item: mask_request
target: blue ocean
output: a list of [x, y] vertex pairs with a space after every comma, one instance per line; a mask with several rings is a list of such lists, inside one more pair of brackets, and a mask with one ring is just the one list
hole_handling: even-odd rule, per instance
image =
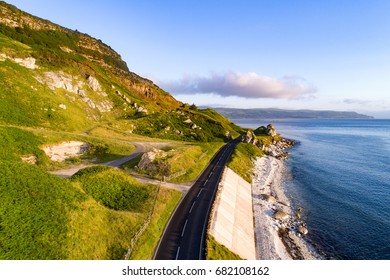
[[303, 217], [307, 224], [309, 231], [307, 239], [325, 259], [370, 260], [390, 260], [390, 120], [369, 119], [363, 120], [251, 120], [232, 120], [242, 127], [254, 128], [272, 123], [285, 138], [296, 140], [298, 144], [290, 151], [290, 158], [286, 161], [287, 167], [284, 182], [284, 188], [294, 207], [303, 207]]

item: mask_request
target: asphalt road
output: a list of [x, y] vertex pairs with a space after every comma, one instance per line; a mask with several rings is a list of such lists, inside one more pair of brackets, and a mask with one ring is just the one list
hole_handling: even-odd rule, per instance
[[205, 251], [204, 251], [207, 226], [212, 205], [214, 201], [219, 182], [228, 159], [234, 148], [241, 140], [241, 136], [223, 146], [211, 161], [209, 165], [203, 172], [176, 209], [171, 218], [165, 230], [155, 253], [154, 259], [159, 260], [197, 260], [205, 258]]

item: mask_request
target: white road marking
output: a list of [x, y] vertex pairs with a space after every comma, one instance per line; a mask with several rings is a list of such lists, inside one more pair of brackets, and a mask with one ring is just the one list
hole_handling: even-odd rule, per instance
[[191, 213], [193, 209], [196, 202], [197, 201], [194, 201], [190, 209], [189, 213]]
[[188, 218], [185, 222], [182, 232], [181, 237], [183, 237], [185, 232], [186, 227], [188, 222]]
[[180, 250], [180, 246], [179, 245], [176, 256], [176, 260], [178, 260], [178, 258]]

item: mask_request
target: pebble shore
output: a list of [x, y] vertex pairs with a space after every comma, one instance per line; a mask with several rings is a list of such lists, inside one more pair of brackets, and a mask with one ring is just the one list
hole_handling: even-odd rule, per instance
[[282, 260], [299, 259], [303, 260], [320, 259], [319, 255], [315, 253], [314, 249], [305, 241], [305, 235], [310, 234], [310, 230], [301, 219], [300, 215], [301, 209], [292, 209], [290, 202], [281, 186], [285, 165], [284, 161], [271, 156], [265, 156], [257, 159], [255, 163], [255, 173], [253, 177], [252, 189], [255, 226], [255, 235], [257, 259], [270, 260]]

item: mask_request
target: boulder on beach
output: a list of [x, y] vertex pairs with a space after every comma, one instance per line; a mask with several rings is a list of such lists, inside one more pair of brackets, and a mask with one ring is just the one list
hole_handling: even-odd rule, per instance
[[303, 225], [299, 225], [298, 230], [299, 233], [303, 235], [307, 235], [308, 233], [308, 229]]
[[289, 219], [289, 215], [284, 212], [280, 210], [276, 211], [274, 215], [271, 217], [278, 220], [285, 221]]
[[276, 198], [271, 195], [266, 194], [262, 194], [262, 196], [263, 200], [264, 200], [270, 203], [276, 203]]

